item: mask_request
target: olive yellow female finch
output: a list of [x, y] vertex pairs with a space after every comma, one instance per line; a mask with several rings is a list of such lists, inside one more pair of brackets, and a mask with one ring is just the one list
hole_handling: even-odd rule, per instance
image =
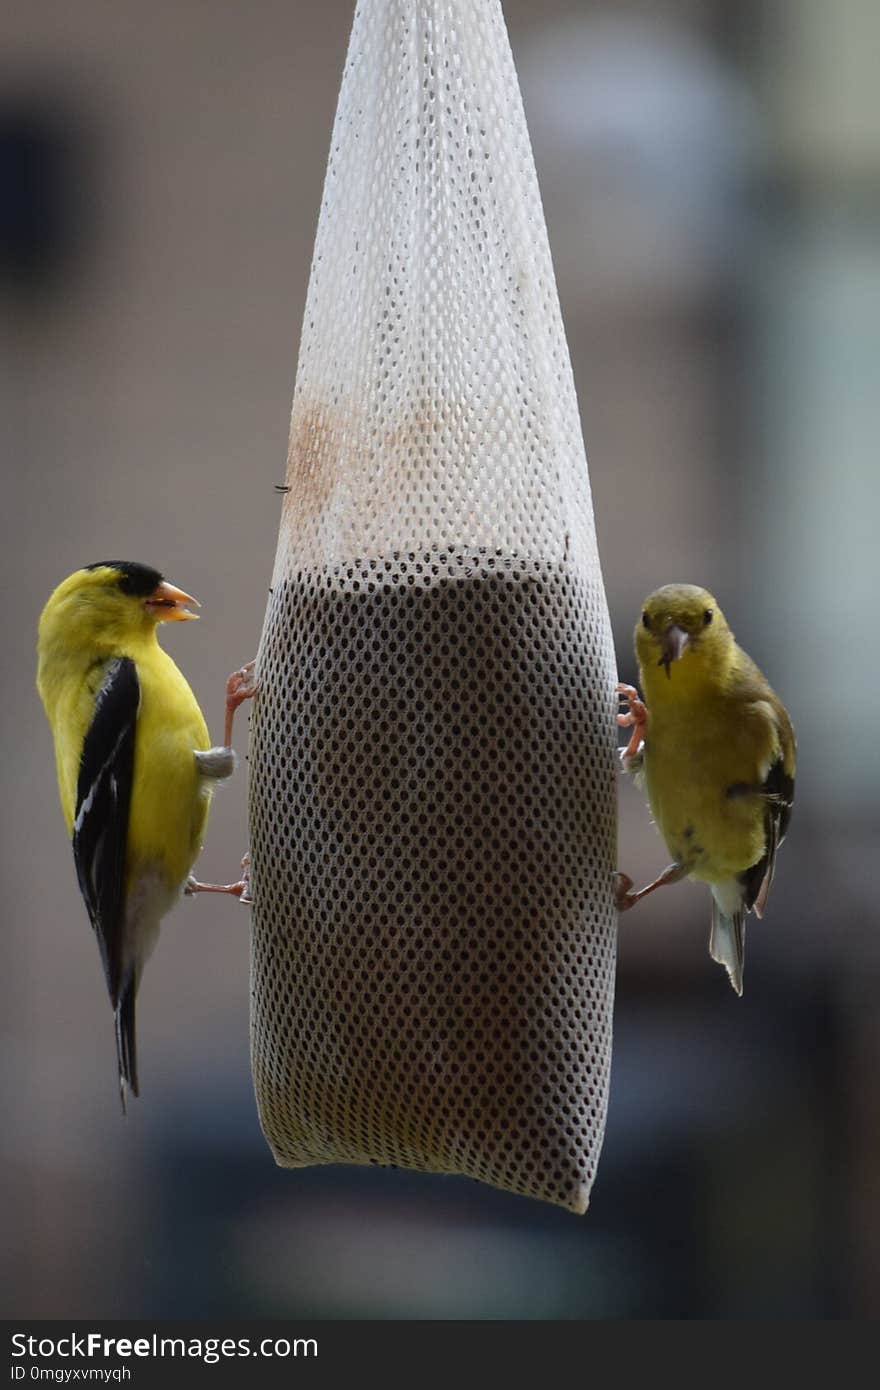
[[233, 710], [254, 691], [250, 665], [231, 676], [228, 684], [225, 747], [211, 747], [205, 721], [188, 683], [157, 640], [158, 623], [196, 618], [189, 607], [197, 602], [148, 566], [127, 562], [99, 562], [73, 573], [51, 594], [39, 622], [37, 686], [53, 733], [61, 804], [72, 845], [79, 884], [98, 943], [115, 1018], [118, 1067], [123, 1109], [127, 1086], [138, 1095], [135, 1023], [135, 1000], [143, 968], [156, 943], [161, 920], [184, 891], [226, 891], [241, 894], [244, 885], [202, 885], [188, 877], [202, 844], [213, 783], [232, 773], [236, 758], [230, 746]]
[[789, 714], [757, 666], [738, 645], [713, 595], [696, 586], [672, 583], [648, 596], [634, 633], [644, 706], [631, 686], [617, 687], [626, 708], [617, 718], [622, 726], [633, 726], [632, 738], [622, 755], [624, 767], [644, 785], [652, 813], [674, 861], [654, 882], [634, 894], [629, 877], [617, 875], [618, 910], [625, 910], [659, 887], [686, 877], [710, 884], [712, 898], [711, 957], [725, 967], [735, 992], [743, 993], [744, 916], [753, 909], [761, 918], [774, 873], [777, 852], [789, 824], [794, 790], [796, 742]]

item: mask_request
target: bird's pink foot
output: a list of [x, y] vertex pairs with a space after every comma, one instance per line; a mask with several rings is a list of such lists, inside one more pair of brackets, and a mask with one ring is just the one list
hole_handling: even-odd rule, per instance
[[620, 727], [632, 727], [633, 731], [629, 742], [622, 755], [624, 761], [637, 755], [644, 738], [644, 731], [648, 715], [647, 710], [635, 687], [621, 683], [616, 686], [616, 694], [624, 707], [617, 715], [617, 722]]
[[244, 904], [251, 904], [253, 900], [250, 890], [250, 852], [248, 850], [241, 860], [242, 874], [241, 883], [242, 887], [242, 891], [239, 897], [239, 901]]
[[651, 883], [637, 892], [633, 892], [633, 879], [619, 871], [614, 877], [615, 905], [619, 913], [630, 909], [639, 901], [661, 887], [677, 882], [687, 874], [687, 867], [674, 861]]
[[253, 900], [250, 894], [250, 883], [249, 872], [250, 856], [248, 851], [242, 859], [242, 878], [234, 883], [223, 885], [202, 883], [190, 875], [184, 887], [184, 894], [190, 896], [201, 892], [220, 893], [238, 897], [239, 901], [245, 904], [250, 904]]
[[233, 720], [236, 710], [244, 701], [253, 697], [259, 689], [259, 681], [254, 678], [255, 661], [251, 661], [231, 674], [227, 681], [226, 690], [226, 715], [224, 739], [225, 746], [231, 746]]
[[190, 877], [185, 884], [184, 893], [188, 896], [198, 893], [221, 893], [241, 897], [247, 885], [242, 881], [227, 885], [207, 884]]

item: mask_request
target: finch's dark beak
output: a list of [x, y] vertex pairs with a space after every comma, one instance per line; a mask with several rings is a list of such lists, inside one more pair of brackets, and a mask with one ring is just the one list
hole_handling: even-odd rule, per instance
[[189, 611], [188, 605], [199, 606], [198, 601], [191, 596], [163, 580], [145, 601], [146, 608], [160, 621], [175, 621], [195, 619], [198, 615]]
[[658, 664], [665, 667], [667, 678], [671, 677], [670, 667], [672, 662], [680, 659], [689, 641], [688, 633], [676, 625], [671, 625], [661, 637], [662, 655]]

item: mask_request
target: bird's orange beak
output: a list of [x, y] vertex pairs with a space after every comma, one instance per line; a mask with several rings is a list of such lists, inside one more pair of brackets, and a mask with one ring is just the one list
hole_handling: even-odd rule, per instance
[[196, 619], [198, 615], [190, 611], [187, 605], [200, 606], [197, 600], [180, 589], [163, 580], [145, 600], [145, 606], [157, 621], [174, 621]]

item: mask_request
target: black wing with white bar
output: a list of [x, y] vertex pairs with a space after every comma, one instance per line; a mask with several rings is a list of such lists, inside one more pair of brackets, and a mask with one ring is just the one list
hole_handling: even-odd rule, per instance
[[73, 850], [80, 887], [98, 942], [112, 1003], [116, 1008], [122, 984], [124, 914], [125, 860], [133, 777], [136, 723], [140, 699], [140, 688], [134, 661], [126, 657], [110, 661], [97, 694], [93, 719], [85, 738], [80, 765], [73, 835]]

